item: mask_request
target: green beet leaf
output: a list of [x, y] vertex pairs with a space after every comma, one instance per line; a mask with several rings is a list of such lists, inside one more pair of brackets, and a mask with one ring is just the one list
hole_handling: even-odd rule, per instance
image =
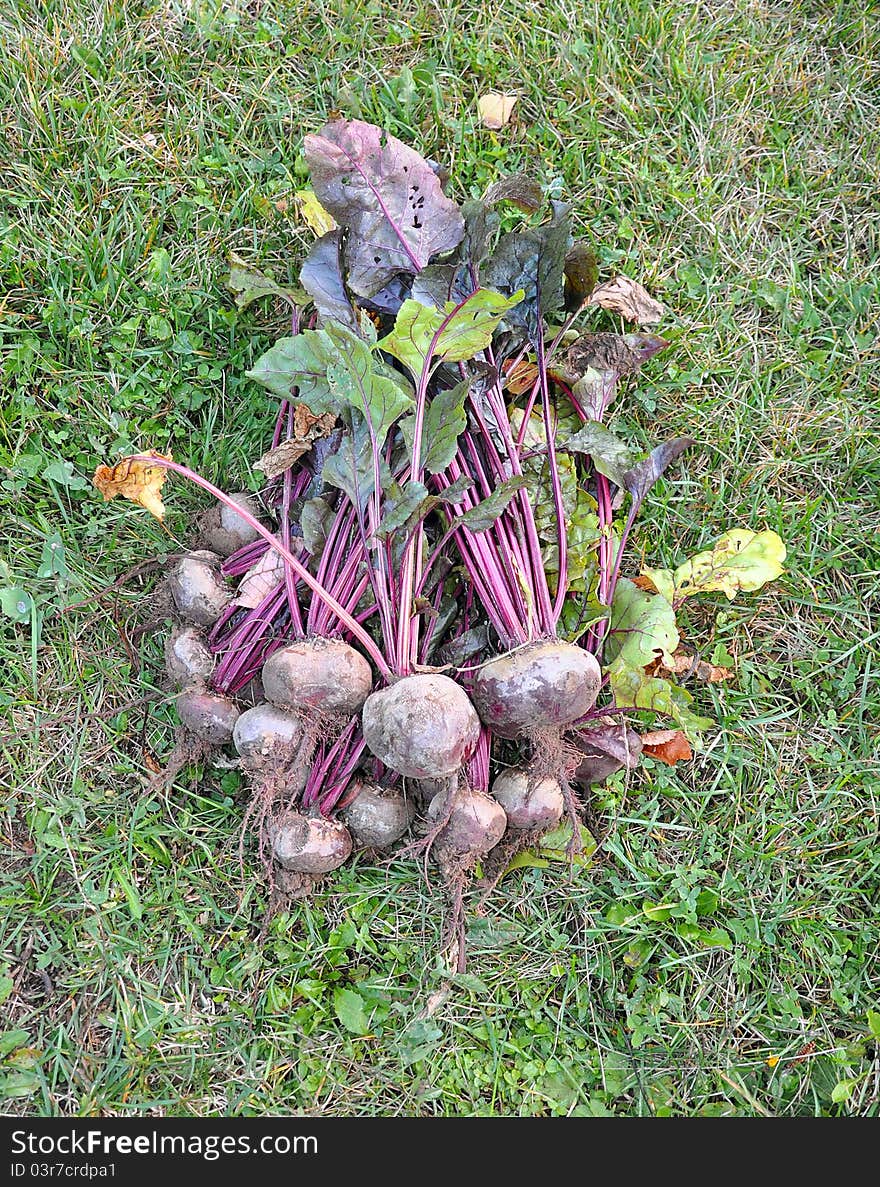
[[474, 507], [462, 513], [455, 513], [455, 526], [464, 526], [474, 533], [488, 530], [504, 511], [521, 488], [527, 484], [523, 476], [514, 476], [497, 485], [494, 491]]
[[343, 438], [337, 451], [328, 458], [324, 465], [322, 473], [325, 482], [342, 490], [353, 505], [363, 511], [376, 486], [376, 472], [378, 467], [380, 488], [384, 489], [390, 481], [388, 467], [375, 451], [367, 422], [359, 413], [352, 411], [351, 417], [352, 431]]
[[411, 481], [402, 486], [394, 485], [388, 490], [383, 510], [382, 525], [375, 534], [381, 539], [386, 539], [403, 527], [412, 528], [434, 508], [441, 501], [435, 496], [430, 495], [427, 489], [422, 483]]
[[609, 665], [619, 660], [629, 667], [643, 668], [661, 657], [668, 668], [673, 666], [672, 656], [679, 644], [679, 637], [672, 605], [661, 595], [641, 590], [630, 580], [622, 578], [618, 581], [613, 600], [609, 637], [606, 644], [605, 657]]
[[375, 435], [377, 448], [381, 449], [389, 429], [412, 404], [412, 397], [403, 379], [377, 360], [366, 343], [348, 330], [330, 323], [325, 331], [333, 344], [335, 353], [327, 369], [327, 381], [339, 404], [364, 416]]
[[[424, 420], [421, 449], [421, 464], [428, 473], [437, 474], [446, 469], [455, 456], [459, 437], [468, 424], [465, 407], [470, 381], [465, 381], [451, 388], [438, 392], [428, 403]], [[415, 425], [415, 415], [409, 415], [402, 420], [400, 425], [409, 456], [412, 459]]]
[[596, 470], [622, 489], [626, 487], [626, 475], [630, 472], [633, 465], [633, 453], [626, 444], [603, 425], [596, 421], [586, 423], [576, 432], [560, 443], [560, 448], [570, 452], [586, 454], [590, 457]]
[[280, 339], [261, 356], [246, 374], [281, 399], [291, 399], [294, 386], [298, 389], [298, 398], [307, 404], [315, 416], [330, 412], [340, 414], [339, 403], [328, 382], [327, 371], [335, 355], [335, 346], [326, 330], [306, 330], [297, 335]]
[[417, 379], [428, 361], [435, 360], [458, 362], [472, 358], [490, 344], [493, 334], [503, 316], [522, 299], [521, 291], [507, 297], [488, 289], [480, 289], [460, 303], [448, 301], [442, 310], [424, 305], [411, 299], [404, 302], [398, 313], [393, 331], [378, 343], [379, 348], [400, 360]]

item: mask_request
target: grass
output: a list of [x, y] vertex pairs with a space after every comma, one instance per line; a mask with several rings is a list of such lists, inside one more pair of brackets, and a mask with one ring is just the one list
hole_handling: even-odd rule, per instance
[[[878, 942], [878, 507], [880, 399], [876, 387], [878, 281], [878, 14], [856, 4], [605, 0], [530, 6], [402, 3], [12, 0], [0, 17], [0, 489], [4, 506], [0, 643], [4, 803], [0, 825], [0, 1108], [32, 1114], [273, 1114], [876, 1115], [880, 1109]], [[720, 724], [690, 766], [645, 765], [628, 787], [613, 779], [598, 804], [609, 832], [602, 857], [587, 871], [526, 869], [507, 879], [487, 917], [472, 916], [470, 973], [451, 977], [436, 955], [440, 926], [434, 899], [407, 864], [349, 867], [311, 903], [275, 920], [263, 948], [254, 943], [266, 903], [252, 871], [243, 885], [234, 860], [242, 802], [234, 769], [191, 770], [166, 797], [147, 790], [151, 765], [172, 746], [173, 710], [159, 682], [157, 639], [134, 635], [153, 574], [98, 597], [121, 572], [178, 546], [137, 508], [103, 503], [88, 481], [96, 463], [142, 447], [168, 448], [229, 488], [258, 484], [249, 463], [264, 447], [273, 409], [243, 371], [283, 327], [282, 309], [235, 313], [221, 283], [229, 250], [291, 279], [306, 239], [293, 220], [292, 193], [303, 184], [300, 139], [334, 109], [375, 121], [450, 166], [460, 195], [522, 166], [568, 193], [606, 268], [635, 275], [668, 305], [674, 347], [647, 369], [616, 422], [638, 435], [693, 433], [704, 447], [653, 494], [637, 543], [654, 564], [672, 564], [731, 525], [776, 528], [789, 544], [789, 573], [770, 592], [692, 611], [691, 638], [707, 654], [719, 644], [736, 657], [736, 686], [697, 693]], [[519, 92], [516, 123], [497, 135], [478, 127], [475, 96], [489, 88]], [[170, 527], [179, 540], [200, 498], [177, 484]]]

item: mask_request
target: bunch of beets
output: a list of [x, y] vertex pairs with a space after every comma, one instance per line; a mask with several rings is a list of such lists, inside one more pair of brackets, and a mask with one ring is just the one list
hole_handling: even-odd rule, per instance
[[655, 322], [663, 308], [626, 277], [598, 284], [595, 259], [571, 234], [570, 211], [522, 174], [504, 179], [460, 206], [445, 193], [443, 171], [388, 134], [360, 121], [336, 120], [304, 141], [313, 189], [302, 196], [304, 212], [320, 233], [290, 290], [235, 260], [230, 280], [240, 307], [263, 295], [289, 301], [293, 328], [258, 360], [250, 375], [278, 400], [272, 447], [257, 464], [268, 480], [261, 494], [224, 494], [186, 467], [156, 454], [133, 461], [181, 472], [218, 500], [202, 521], [196, 550], [181, 559], [168, 579], [178, 620], [165, 646], [184, 738], [198, 747], [234, 746], [251, 791], [243, 833], [255, 834], [268, 880], [285, 895], [300, 894], [349, 858], [353, 848], [386, 855], [402, 839], [404, 853], [434, 858], [444, 874], [452, 932], [462, 934], [462, 892], [476, 866], [490, 887], [517, 852], [564, 827], [571, 857], [581, 846], [591, 786], [640, 762], [641, 739], [627, 718], [644, 709], [671, 717], [690, 737], [707, 723], [690, 712], [688, 692], [658, 674], [658, 661], [678, 644], [674, 615], [679, 591], [622, 575], [632, 525], [650, 487], [691, 442], [680, 437], [639, 455], [603, 425], [623, 377], [631, 375], [667, 344], [649, 333], [584, 332], [573, 323], [604, 308], [643, 325]]

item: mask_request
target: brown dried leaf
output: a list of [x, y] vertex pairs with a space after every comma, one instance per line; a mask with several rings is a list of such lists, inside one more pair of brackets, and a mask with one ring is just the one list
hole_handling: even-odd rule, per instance
[[[590, 369], [596, 371], [615, 371], [621, 375], [631, 374], [642, 365], [643, 355], [639, 348], [648, 336], [637, 334], [620, 335], [613, 333], [601, 332], [581, 334], [570, 346], [566, 355], [567, 369], [574, 375], [581, 377]], [[654, 337], [648, 340], [652, 343], [664, 344], [662, 339]]]
[[514, 205], [524, 213], [534, 213], [541, 206], [543, 199], [543, 190], [539, 183], [525, 174], [520, 173], [507, 176], [492, 184], [486, 191], [483, 199], [486, 205], [492, 206], [501, 201], [506, 201]]
[[596, 304], [612, 312], [620, 314], [624, 319], [638, 324], [649, 325], [660, 321], [665, 313], [663, 305], [652, 298], [642, 285], [620, 274], [613, 279], [597, 286], [587, 300], [587, 305]]
[[658, 593], [658, 590], [651, 578], [646, 575], [641, 575], [631, 579], [633, 584], [640, 589], [652, 593]]
[[241, 580], [235, 602], [239, 606], [254, 610], [284, 579], [285, 568], [283, 559], [274, 548], [270, 548], [247, 572]]
[[254, 468], [263, 472], [269, 480], [277, 477], [292, 467], [311, 447], [311, 443], [295, 439], [291, 439], [268, 451], [254, 464]]
[[[119, 494], [142, 506], [162, 523], [166, 511], [160, 493], [168, 472], [164, 467], [150, 465], [147, 461], [129, 457], [111, 467], [99, 464], [93, 477], [93, 483], [107, 502]], [[145, 456], [171, 461], [172, 457], [150, 450]]]
[[528, 360], [522, 359], [512, 366], [506, 364], [504, 368], [506, 373], [504, 385], [509, 392], [514, 395], [520, 395], [531, 389], [538, 375], [538, 369], [536, 365]]
[[282, 474], [292, 467], [302, 456], [310, 450], [315, 440], [329, 435], [335, 427], [336, 417], [331, 413], [316, 415], [304, 404], [298, 404], [294, 412], [294, 436], [266, 453], [254, 464], [254, 468], [263, 472], [269, 480]]
[[162, 765], [151, 751], [146, 746], [142, 746], [141, 753], [144, 764], [153, 774], [159, 774], [163, 769]]
[[660, 665], [659, 674], [666, 674], [682, 676], [692, 676], [698, 680], [710, 683], [721, 682], [733, 678], [735, 674], [732, 669], [713, 665], [694, 656], [677, 651], [672, 657], [672, 665]]
[[[534, 362], [523, 358], [513, 365], [509, 363], [504, 364], [502, 368], [505, 374], [504, 387], [513, 395], [519, 395], [531, 390], [538, 376], [538, 369]], [[571, 378], [567, 372], [551, 366], [547, 368], [548, 377], [552, 380], [568, 384]]]
[[504, 93], [491, 92], [479, 98], [478, 104], [479, 115], [483, 126], [491, 130], [499, 130], [509, 123], [518, 96]]
[[684, 733], [680, 730], [660, 730], [644, 734], [641, 738], [643, 753], [655, 758], [670, 766], [674, 766], [677, 762], [690, 760], [692, 756], [691, 747]]
[[319, 437], [330, 435], [335, 425], [336, 418], [334, 414], [328, 413], [318, 415], [314, 414], [306, 404], [298, 404], [294, 411], [294, 434], [296, 438], [313, 441]]

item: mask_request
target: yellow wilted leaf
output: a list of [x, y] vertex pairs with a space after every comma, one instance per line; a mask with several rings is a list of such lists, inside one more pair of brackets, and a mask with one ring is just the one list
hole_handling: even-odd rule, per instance
[[310, 190], [302, 190], [295, 194], [301, 218], [316, 235], [320, 237], [334, 229], [337, 225], [333, 217], [326, 211], [317, 198], [314, 192]]
[[491, 130], [498, 130], [506, 126], [510, 119], [519, 96], [510, 94], [491, 92], [479, 98], [478, 103], [478, 108], [481, 121], [485, 127]]
[[756, 532], [746, 529], [732, 529], [723, 534], [709, 550], [699, 553], [677, 568], [674, 575], [675, 597], [681, 599], [705, 592], [721, 591], [732, 601], [738, 591], [752, 592], [780, 576], [783, 571], [787, 549], [778, 534], [771, 530]]
[[[142, 506], [161, 522], [164, 520], [165, 509], [160, 492], [167, 476], [167, 470], [163, 467], [152, 465], [141, 458], [128, 457], [113, 466], [99, 465], [93, 477], [93, 483], [107, 502], [119, 494]], [[145, 456], [171, 461], [172, 457], [150, 450]]]

